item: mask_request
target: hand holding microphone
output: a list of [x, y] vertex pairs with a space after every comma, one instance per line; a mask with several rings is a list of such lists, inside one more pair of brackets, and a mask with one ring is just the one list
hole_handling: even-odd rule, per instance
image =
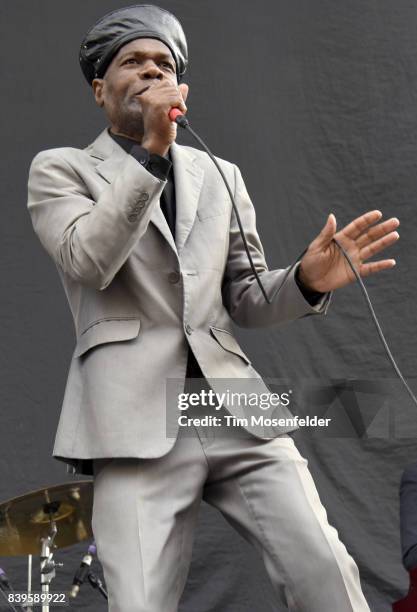
[[163, 80], [157, 82], [146, 89], [140, 94], [144, 132], [142, 144], [150, 153], [156, 153], [163, 156], [167, 153], [169, 147], [176, 138], [177, 130], [176, 121], [170, 118], [170, 112], [175, 109], [184, 115], [187, 110], [185, 103], [188, 95], [189, 87], [184, 83], [177, 85], [167, 80]]
[[179, 125], [183, 127], [187, 127], [189, 125], [187, 119], [183, 113], [177, 108], [171, 108], [171, 109], [168, 114], [169, 117], [172, 122], [176, 122]]

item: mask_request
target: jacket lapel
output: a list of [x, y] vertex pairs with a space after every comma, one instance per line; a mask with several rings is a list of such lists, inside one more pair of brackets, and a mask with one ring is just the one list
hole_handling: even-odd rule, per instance
[[[195, 162], [195, 156], [190, 150], [173, 142], [170, 148], [174, 174], [176, 207], [176, 238], [175, 242], [164, 215], [159, 205], [154, 210], [151, 217], [151, 221], [162, 234], [176, 254], [182, 249], [194, 224], [196, 212], [204, 175], [204, 171]], [[106, 128], [86, 150], [91, 156], [100, 160], [96, 167], [97, 173], [108, 183], [113, 183], [127, 154], [109, 135]]]
[[86, 148], [86, 152], [100, 161], [95, 168], [97, 172], [106, 182], [111, 184], [116, 177], [127, 154], [109, 135], [106, 128], [100, 134], [94, 142], [90, 146]]
[[178, 255], [177, 247], [174, 241], [173, 235], [167, 222], [164, 214], [161, 209], [160, 204], [156, 207], [155, 207], [151, 216], [151, 221], [159, 230], [170, 245], [173, 251]]
[[184, 246], [194, 223], [199, 199], [204, 177], [204, 171], [196, 162], [194, 153], [188, 148], [179, 145], [174, 142], [171, 146], [170, 150], [173, 163], [175, 187], [176, 209], [176, 244], [179, 253]]

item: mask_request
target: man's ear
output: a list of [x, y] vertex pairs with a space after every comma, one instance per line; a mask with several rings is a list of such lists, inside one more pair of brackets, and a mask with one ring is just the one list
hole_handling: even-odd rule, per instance
[[101, 107], [104, 105], [103, 92], [104, 84], [104, 80], [100, 78], [95, 78], [92, 82], [92, 86], [95, 99], [98, 106]]

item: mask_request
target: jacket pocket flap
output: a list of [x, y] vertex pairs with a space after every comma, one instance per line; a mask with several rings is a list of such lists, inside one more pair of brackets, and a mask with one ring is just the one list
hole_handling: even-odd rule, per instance
[[132, 318], [130, 319], [103, 319], [96, 322], [91, 325], [82, 333], [77, 342], [74, 354], [74, 357], [79, 357], [93, 347], [101, 344], [128, 340], [137, 337], [140, 329], [140, 320]]
[[235, 354], [241, 357], [247, 364], [252, 364], [248, 358], [242, 350], [236, 340], [231, 333], [225, 330], [211, 326], [210, 325], [210, 330], [212, 335], [217, 341], [225, 350]]

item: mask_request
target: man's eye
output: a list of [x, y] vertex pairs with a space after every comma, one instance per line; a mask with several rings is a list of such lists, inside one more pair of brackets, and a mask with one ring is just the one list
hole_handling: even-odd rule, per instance
[[[123, 60], [123, 65], [128, 64], [138, 64], [138, 61], [134, 58], [129, 58], [124, 61]], [[163, 62], [163, 61], [159, 63], [172, 71], [175, 71], [174, 67], [168, 62]]]

